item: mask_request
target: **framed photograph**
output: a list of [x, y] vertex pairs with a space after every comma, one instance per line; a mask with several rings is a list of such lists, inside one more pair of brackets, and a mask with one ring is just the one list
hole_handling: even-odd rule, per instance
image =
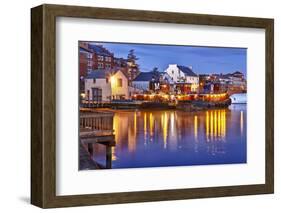
[[31, 9], [31, 113], [31, 204], [44, 208], [155, 201], [273, 193], [274, 188], [274, 19], [224, 16], [133, 10], [56, 5], [42, 5]]

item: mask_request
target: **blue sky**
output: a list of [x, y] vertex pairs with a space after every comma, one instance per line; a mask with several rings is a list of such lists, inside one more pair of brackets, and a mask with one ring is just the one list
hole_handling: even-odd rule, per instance
[[138, 62], [141, 71], [146, 72], [151, 70], [156, 66], [161, 71], [163, 71], [167, 68], [168, 64], [177, 64], [187, 66], [192, 66], [194, 71], [198, 74], [209, 73], [227, 73], [237, 71], [241, 71], [246, 77], [246, 66], [247, 48], [234, 48], [228, 47], [224, 48], [212, 47], [188, 46], [164, 45], [139, 44], [119, 43], [106, 43], [98, 42], [98, 44], [101, 44], [105, 47], [110, 51], [113, 52], [115, 57], [120, 57], [127, 58], [128, 53], [130, 49], [134, 49], [137, 57], [139, 58]]

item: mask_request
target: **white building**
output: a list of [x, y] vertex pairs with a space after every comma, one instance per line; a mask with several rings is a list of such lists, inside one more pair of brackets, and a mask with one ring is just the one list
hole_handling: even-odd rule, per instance
[[118, 70], [113, 72], [109, 72], [102, 70], [93, 70], [95, 71], [91, 71], [85, 79], [85, 86], [86, 100], [88, 100], [96, 102], [105, 102], [109, 101], [113, 99], [128, 99], [129, 97], [128, 80], [124, 73], [122, 71]]
[[168, 68], [165, 71], [171, 78], [174, 83], [184, 83], [189, 84], [192, 92], [196, 92], [198, 90], [199, 86], [199, 76], [192, 71], [192, 68], [186, 67], [187, 66], [182, 66], [175, 64], [169, 64]]

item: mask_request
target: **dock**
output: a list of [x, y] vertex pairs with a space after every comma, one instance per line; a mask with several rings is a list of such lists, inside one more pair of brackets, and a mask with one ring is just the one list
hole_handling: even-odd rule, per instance
[[[114, 113], [110, 112], [102, 112], [84, 111], [80, 113], [80, 122], [79, 145], [79, 169], [108, 169], [112, 168], [112, 148], [116, 145], [114, 132], [113, 127], [113, 119]], [[104, 166], [94, 160], [93, 152], [94, 152], [93, 148], [93, 144], [97, 144], [105, 146], [106, 150], [106, 162]]]

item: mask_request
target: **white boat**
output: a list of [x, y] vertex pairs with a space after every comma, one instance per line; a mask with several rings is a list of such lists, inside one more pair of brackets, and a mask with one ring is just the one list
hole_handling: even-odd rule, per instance
[[246, 104], [247, 102], [247, 94], [245, 93], [237, 93], [239, 94], [234, 94], [230, 96], [231, 102], [233, 104]]

